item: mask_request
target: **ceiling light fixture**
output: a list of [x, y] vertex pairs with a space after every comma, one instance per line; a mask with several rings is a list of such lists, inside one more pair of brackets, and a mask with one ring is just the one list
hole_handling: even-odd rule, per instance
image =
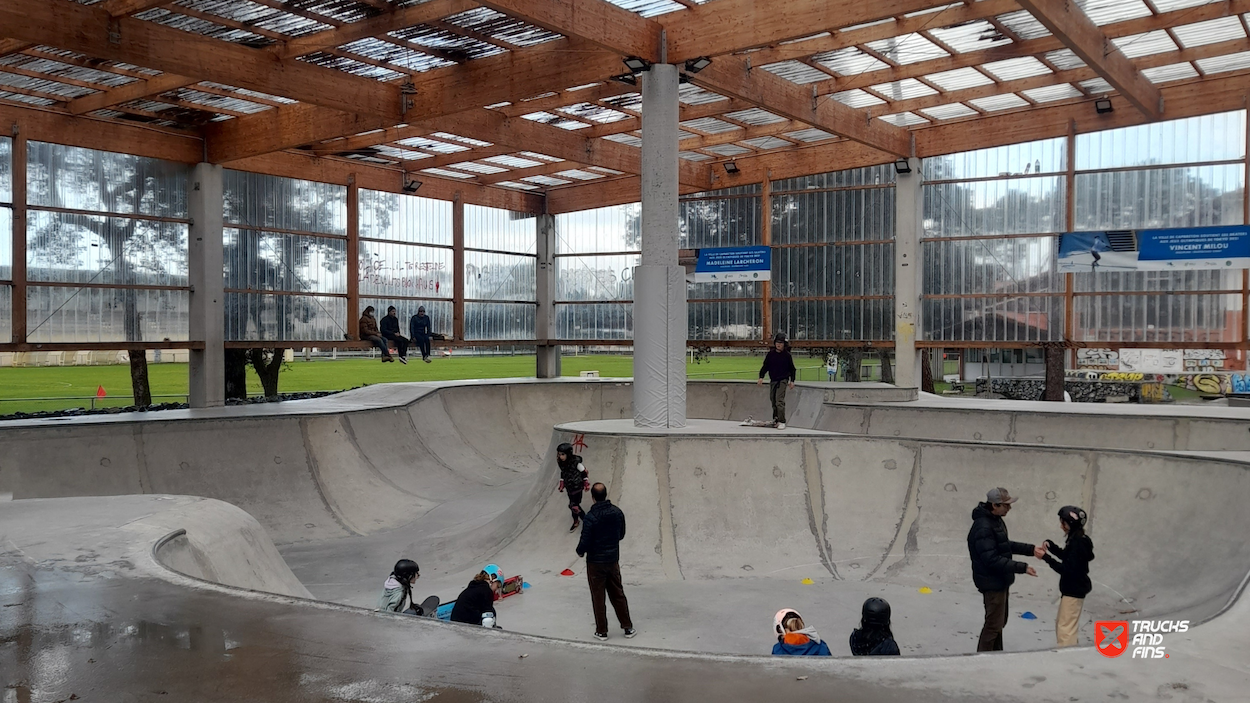
[[740, 172], [740, 170], [735, 161], [726, 161], [723, 165], [725, 171], [729, 174], [736, 174]]
[[1096, 100], [1094, 104], [1097, 114], [1104, 114], [1114, 112], [1114, 107], [1110, 99], [1106, 98], [1101, 98]]
[[894, 164], [894, 167], [897, 174], [908, 174], [912, 172], [912, 168], [908, 159], [901, 156]]
[[422, 183], [416, 178], [410, 174], [404, 172], [402, 182], [402, 190], [406, 193], [415, 193], [421, 187]]
[[685, 61], [685, 68], [688, 73], [695, 74], [701, 71], [711, 64], [713, 62], [709, 57], [703, 56]]
[[648, 70], [652, 64], [649, 61], [635, 56], [631, 56], [624, 59], [623, 61], [627, 68], [629, 68], [631, 72], [636, 73]]

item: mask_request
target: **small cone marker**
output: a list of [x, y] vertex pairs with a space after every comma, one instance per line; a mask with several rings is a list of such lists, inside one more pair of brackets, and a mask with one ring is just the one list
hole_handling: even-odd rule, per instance
[[565, 576], [573, 576], [574, 572], [570, 569], [566, 569], [561, 572], [560, 571], [560, 575]]
[[919, 593], [924, 594], [930, 594], [932, 593], [932, 589], [926, 586], [927, 587], [922, 587], [919, 589]]
[[810, 585], [814, 584], [814, 581], [810, 578], [804, 578], [800, 583], [803, 585]]

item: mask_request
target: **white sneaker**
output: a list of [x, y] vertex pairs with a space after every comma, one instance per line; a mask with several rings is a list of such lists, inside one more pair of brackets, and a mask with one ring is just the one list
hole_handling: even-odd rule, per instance
[[782, 430], [786, 429], [786, 424], [784, 423], [778, 423], [777, 425], [777, 429]]

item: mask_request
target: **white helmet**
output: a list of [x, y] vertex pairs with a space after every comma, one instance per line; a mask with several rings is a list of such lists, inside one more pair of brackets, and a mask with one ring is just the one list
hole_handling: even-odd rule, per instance
[[797, 610], [790, 608], [784, 608], [776, 612], [774, 619], [774, 634], [779, 636], [785, 634], [784, 622], [792, 617], [801, 617]]

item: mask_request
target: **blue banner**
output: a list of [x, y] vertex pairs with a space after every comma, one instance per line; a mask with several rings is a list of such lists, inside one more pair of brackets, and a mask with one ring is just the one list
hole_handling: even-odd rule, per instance
[[1146, 230], [1118, 230], [1062, 234], [1058, 258], [1058, 270], [1062, 272], [1223, 269], [1250, 269], [1250, 225], [1226, 225], [1205, 227]]
[[700, 249], [694, 276], [694, 282], [759, 281], [766, 281], [771, 279], [771, 247], [752, 247]]

